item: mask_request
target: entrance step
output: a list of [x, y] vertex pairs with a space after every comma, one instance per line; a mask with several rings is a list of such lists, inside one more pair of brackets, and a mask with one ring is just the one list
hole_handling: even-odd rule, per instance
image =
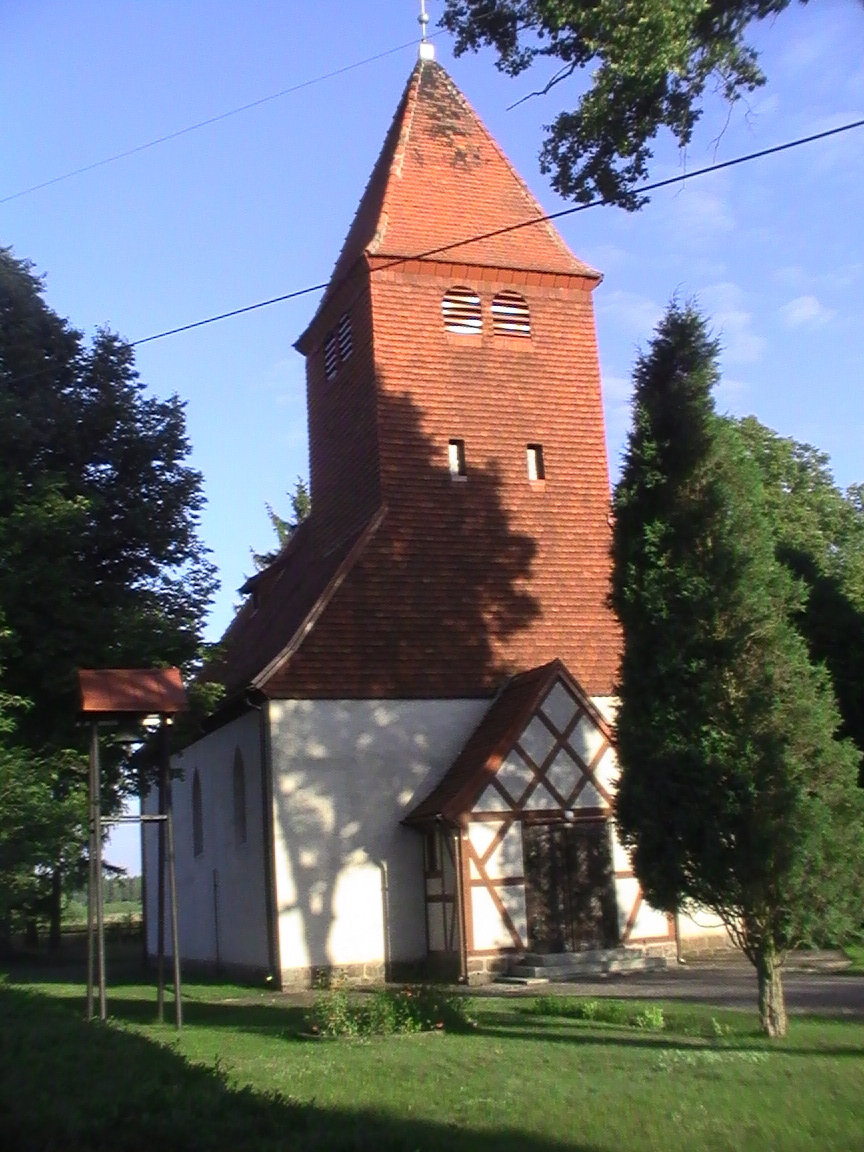
[[564, 982], [585, 977], [662, 970], [667, 969], [668, 957], [664, 954], [638, 948], [591, 949], [578, 953], [544, 954], [528, 953], [512, 964], [506, 978], [535, 982]]

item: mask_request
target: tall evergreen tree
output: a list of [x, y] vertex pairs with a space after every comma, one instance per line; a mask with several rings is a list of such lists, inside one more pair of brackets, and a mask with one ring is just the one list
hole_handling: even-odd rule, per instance
[[268, 502], [265, 506], [271, 525], [277, 536], [277, 544], [275, 548], [262, 554], [252, 551], [253, 562], [256, 572], [262, 571], [275, 561], [297, 528], [311, 513], [311, 499], [307, 486], [302, 478], [298, 476], [295, 485], [294, 491], [290, 496], [293, 516], [293, 520], [288, 520], [280, 516]]
[[718, 346], [695, 307], [672, 304], [635, 371], [634, 422], [615, 499], [613, 602], [625, 633], [617, 724], [621, 770], [616, 813], [622, 840], [649, 901], [670, 913], [692, 904], [714, 910], [758, 971], [760, 1022], [768, 1035], [784, 1034], [786, 1019], [779, 965], [785, 950], [825, 932], [840, 936], [860, 920], [860, 893], [864, 867], [864, 809], [855, 782], [859, 756], [851, 742], [835, 739], [839, 716], [828, 674], [810, 663], [806, 644], [790, 622], [801, 596], [787, 569], [776, 560], [758, 472], [732, 425], [716, 416], [711, 393], [717, 379]]

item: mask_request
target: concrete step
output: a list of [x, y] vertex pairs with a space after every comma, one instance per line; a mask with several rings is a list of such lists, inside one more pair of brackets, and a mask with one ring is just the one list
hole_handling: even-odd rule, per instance
[[668, 966], [668, 958], [664, 955], [652, 954], [641, 948], [590, 950], [577, 953], [555, 954], [526, 954], [511, 966], [505, 979], [517, 980], [521, 982], [565, 982], [586, 977], [663, 970]]

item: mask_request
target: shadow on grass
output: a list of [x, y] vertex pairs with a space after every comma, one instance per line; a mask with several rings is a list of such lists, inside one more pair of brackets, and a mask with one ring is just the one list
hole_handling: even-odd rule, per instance
[[677, 1035], [673, 1029], [648, 1032], [627, 1029], [621, 1025], [602, 1025], [586, 1022], [567, 1022], [559, 1018], [519, 1018], [509, 1014], [484, 1013], [475, 1034], [490, 1039], [508, 1039], [541, 1043], [665, 1051], [674, 1050], [687, 1051], [711, 1049], [720, 1052], [760, 1052], [787, 1056], [864, 1057], [864, 1044], [852, 1042], [847, 1045], [797, 1043], [794, 1036], [779, 1040], [770, 1040], [756, 1029], [734, 1035], [715, 1038], [705, 1034]]
[[389, 1116], [383, 1110], [328, 1108], [233, 1086], [221, 1071], [189, 1063], [175, 1050], [120, 1027], [87, 1026], [68, 1006], [27, 991], [0, 986], [0, 1142], [5, 1152], [39, 1152], [62, 1148], [66, 1152], [146, 1152], [159, 1147], [193, 1149], [197, 1152], [228, 1148], [235, 1152], [262, 1152], [288, 1148], [302, 1152], [371, 1152], [452, 1149], [456, 1152], [506, 1152], [530, 1148], [539, 1152], [597, 1152], [597, 1148], [565, 1138], [552, 1141], [504, 1126], [494, 1131], [468, 1131], [448, 1122]]

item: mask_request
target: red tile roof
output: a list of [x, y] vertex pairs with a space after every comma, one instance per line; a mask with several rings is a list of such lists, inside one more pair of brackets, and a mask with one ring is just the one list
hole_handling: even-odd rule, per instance
[[219, 657], [208, 670], [208, 678], [224, 683], [229, 700], [248, 688], [263, 686], [274, 666], [289, 659], [328, 604], [380, 525], [384, 513], [381, 509], [362, 530], [331, 551], [323, 552], [316, 538], [317, 521], [314, 513], [297, 528], [274, 563], [249, 581], [254, 591], [242, 606], [221, 640]]
[[86, 715], [137, 714], [141, 715], [158, 714], [170, 715], [188, 710], [188, 703], [178, 668], [160, 669], [117, 669], [79, 670], [78, 674], [82, 703], [82, 712]]
[[562, 678], [579, 701], [611, 742], [612, 736], [609, 726], [561, 661], [556, 660], [512, 678], [498, 695], [445, 776], [427, 797], [417, 805], [405, 819], [404, 823], [420, 823], [439, 818], [454, 824], [470, 811], [492, 777], [496, 773], [556, 680]]
[[[611, 694], [619, 660], [620, 628], [609, 606], [609, 484], [592, 298], [598, 275], [570, 254], [534, 199], [442, 68], [426, 61], [415, 68], [320, 308], [298, 345], [306, 356], [313, 513], [274, 564], [251, 583], [258, 596], [243, 606], [223, 639], [223, 660], [212, 672], [234, 698], [254, 686], [274, 698], [491, 698], [505, 677], [558, 657], [592, 696]], [[444, 331], [441, 300], [452, 285], [468, 285], [482, 300], [484, 333], [465, 338]], [[495, 335], [489, 322], [494, 295], [519, 290], [530, 309], [531, 336], [522, 340]], [[387, 260], [528, 219], [537, 225], [463, 246], [449, 257], [381, 266]], [[354, 350], [331, 379], [324, 369], [323, 342], [347, 316], [351, 325]], [[468, 480], [454, 485], [447, 465], [448, 439], [462, 437], [468, 457]], [[527, 443], [543, 443], [547, 477], [541, 493], [527, 483]]]
[[[528, 188], [445, 70], [437, 62], [420, 60], [414, 68], [334, 268], [325, 301], [363, 254], [401, 258], [442, 251], [441, 259], [463, 264], [540, 271], [600, 279], [600, 274], [573, 255]], [[537, 223], [511, 230], [532, 220]]]

